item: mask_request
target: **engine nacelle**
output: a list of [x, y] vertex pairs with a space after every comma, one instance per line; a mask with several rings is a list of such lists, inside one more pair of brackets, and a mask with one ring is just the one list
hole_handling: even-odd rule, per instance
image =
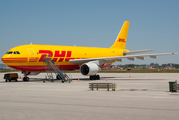
[[90, 63], [83, 63], [85, 64], [81, 65], [80, 70], [81, 74], [89, 76], [92, 75], [96, 75], [100, 69], [100, 67], [96, 64], [92, 62], [88, 62]]

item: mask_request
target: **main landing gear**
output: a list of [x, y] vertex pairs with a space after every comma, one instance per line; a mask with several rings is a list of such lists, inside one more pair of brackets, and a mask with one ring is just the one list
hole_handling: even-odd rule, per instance
[[90, 76], [89, 79], [92, 80], [100, 80], [100, 76], [98, 75], [92, 75], [94, 76]]

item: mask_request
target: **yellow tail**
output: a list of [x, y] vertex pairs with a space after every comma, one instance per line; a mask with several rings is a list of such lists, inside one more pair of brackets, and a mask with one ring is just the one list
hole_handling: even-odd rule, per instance
[[118, 35], [118, 38], [117, 36], [115, 43], [109, 48], [114, 48], [125, 49], [127, 38], [128, 30], [130, 21], [129, 23], [129, 21], [125, 21]]

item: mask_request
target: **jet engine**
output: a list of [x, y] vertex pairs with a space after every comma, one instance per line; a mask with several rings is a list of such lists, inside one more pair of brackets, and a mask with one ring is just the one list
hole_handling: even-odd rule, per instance
[[87, 62], [89, 63], [85, 63], [81, 65], [80, 70], [81, 74], [89, 76], [94, 75], [96, 75], [100, 69], [100, 68], [97, 64], [92, 62]]

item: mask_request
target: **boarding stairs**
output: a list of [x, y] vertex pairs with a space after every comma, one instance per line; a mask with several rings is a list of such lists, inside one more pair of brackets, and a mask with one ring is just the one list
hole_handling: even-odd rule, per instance
[[54, 62], [51, 58], [50, 56], [44, 55], [43, 63], [47, 74], [47, 78], [48, 80], [53, 82], [54, 81], [53, 74], [51, 73], [55, 73], [57, 78], [58, 79], [62, 80], [62, 84], [63, 83], [66, 81], [70, 83], [72, 81], [71, 76], [70, 74], [67, 75], [63, 70], [59, 70], [61, 69], [57, 67]]

